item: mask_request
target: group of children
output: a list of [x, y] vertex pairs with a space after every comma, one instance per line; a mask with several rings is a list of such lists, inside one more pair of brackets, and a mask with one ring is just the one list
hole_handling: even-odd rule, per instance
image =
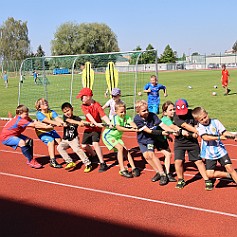
[[[73, 114], [73, 108], [71, 104], [67, 102], [62, 104], [61, 108], [63, 113], [63, 118], [60, 118], [56, 112], [49, 108], [48, 101], [43, 98], [37, 100], [35, 106], [37, 110], [36, 117], [36, 122], [30, 119], [28, 113], [28, 108], [23, 105], [19, 105], [16, 110], [16, 116], [5, 125], [1, 133], [0, 138], [3, 144], [15, 148], [20, 147], [24, 156], [27, 158], [27, 163], [30, 167], [37, 168], [43, 167], [33, 157], [33, 140], [21, 134], [27, 126], [35, 128], [38, 138], [47, 145], [50, 161], [50, 166], [56, 168], [62, 168], [62, 165], [57, 162], [55, 158], [55, 144], [57, 144], [57, 150], [66, 163], [65, 169], [71, 169], [75, 168], [76, 164], [66, 151], [70, 147], [77, 154], [85, 166], [84, 172], [86, 173], [92, 170], [91, 158], [97, 157], [99, 161], [99, 172], [107, 171], [108, 167], [104, 160], [102, 150], [99, 144], [101, 136], [103, 142], [108, 149], [116, 151], [119, 168], [119, 174], [124, 177], [129, 178], [140, 176], [140, 169], [136, 166], [132, 156], [127, 148], [122, 138], [124, 132], [135, 133], [140, 150], [145, 159], [155, 172], [155, 176], [151, 178], [152, 183], [158, 181], [160, 185], [165, 185], [169, 182], [177, 182], [176, 188], [181, 189], [186, 185], [184, 177], [184, 168], [185, 154], [187, 151], [189, 161], [194, 162], [205, 182], [205, 190], [213, 190], [212, 178], [230, 178], [237, 184], [237, 174], [233, 167], [225, 147], [221, 141], [234, 134], [227, 131], [218, 119], [210, 119], [204, 108], [198, 107], [192, 110], [188, 108], [188, 102], [184, 99], [178, 99], [175, 104], [170, 101], [165, 102], [162, 106], [162, 117], [160, 120], [154, 111], [154, 106], [149, 106], [149, 101], [141, 100], [137, 101], [135, 105], [136, 115], [133, 120], [126, 113], [126, 105], [121, 99], [121, 92], [119, 88], [114, 88], [111, 94], [111, 98], [103, 107], [93, 99], [93, 91], [89, 88], [82, 88], [77, 96], [82, 102], [81, 109], [86, 118], [85, 121]], [[174, 138], [174, 162], [177, 179], [174, 176], [170, 169], [171, 161], [171, 151], [169, 143]], [[160, 160], [155, 156], [155, 150], [161, 151], [165, 158], [163, 167]], [[54, 126], [63, 127], [63, 137], [61, 138], [54, 128]], [[84, 127], [84, 131], [81, 143], [78, 134], [78, 126]], [[220, 171], [216, 170], [217, 160], [227, 171]], [[146, 85], [143, 92], [150, 93], [153, 89]], [[104, 108], [110, 107], [109, 117], [105, 114]], [[198, 141], [198, 136], [201, 136], [201, 152]], [[125, 164], [125, 159], [127, 159], [131, 170]], [[166, 93], [166, 88], [160, 85], [160, 88]], [[158, 88], [154, 93], [160, 93]], [[152, 76], [152, 81], [157, 79]], [[151, 87], [155, 87], [154, 83]], [[233, 138], [237, 141], [237, 137]]]

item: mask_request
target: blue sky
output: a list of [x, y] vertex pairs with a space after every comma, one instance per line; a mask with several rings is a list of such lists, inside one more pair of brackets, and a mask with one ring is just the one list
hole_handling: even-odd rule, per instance
[[30, 0], [10, 0], [1, 2], [0, 26], [9, 17], [14, 17], [15, 20], [27, 21], [32, 51], [35, 53], [40, 44], [47, 55], [51, 55], [50, 46], [50, 41], [54, 39], [54, 34], [60, 25], [67, 22], [82, 23], [90, 23], [95, 22], [107, 24], [117, 36], [119, 47], [121, 51], [130, 51], [139, 46], [144, 50], [149, 43], [158, 50], [158, 55], [162, 54], [167, 44], [181, 56], [184, 52], [187, 55], [197, 52], [201, 54], [222, 53], [226, 50], [231, 49], [237, 39], [236, 24], [236, 18], [237, 0], [196, 0], [126, 0], [115, 1], [103, 0], [56, 0], [42, 0], [38, 1]]

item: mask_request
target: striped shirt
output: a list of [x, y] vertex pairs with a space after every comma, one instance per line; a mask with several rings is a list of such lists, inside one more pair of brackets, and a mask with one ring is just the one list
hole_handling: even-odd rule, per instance
[[[227, 153], [227, 151], [224, 145], [221, 140], [217, 138], [216, 140], [209, 141], [201, 140], [201, 152], [200, 156], [205, 159], [210, 159], [212, 160], [219, 159], [226, 155]], [[198, 132], [201, 137], [204, 135], [212, 135], [219, 136], [223, 134], [226, 130], [222, 123], [219, 120], [215, 119], [210, 119], [210, 121], [209, 125], [206, 126], [199, 123], [197, 128]]]

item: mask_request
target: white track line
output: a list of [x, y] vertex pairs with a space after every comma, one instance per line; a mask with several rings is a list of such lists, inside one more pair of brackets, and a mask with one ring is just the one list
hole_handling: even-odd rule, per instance
[[83, 190], [98, 193], [126, 198], [134, 199], [136, 200], [161, 204], [171, 206], [192, 210], [209, 213], [226, 216], [230, 217], [237, 218], [237, 214], [224, 212], [208, 209], [190, 206], [179, 204], [168, 202], [157, 200], [140, 197], [129, 195], [118, 193], [102, 190], [72, 185], [45, 180], [33, 178], [30, 177], [13, 174], [8, 173], [0, 172], [0, 175], [12, 177], [22, 179], [30, 180], [39, 182], [44, 183], [65, 187]]

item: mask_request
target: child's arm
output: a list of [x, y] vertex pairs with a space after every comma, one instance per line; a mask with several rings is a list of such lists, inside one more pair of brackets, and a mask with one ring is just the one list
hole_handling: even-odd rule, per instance
[[40, 129], [51, 129], [54, 127], [52, 125], [45, 123], [40, 122], [35, 120], [36, 121], [33, 121], [26, 126]]
[[80, 120], [82, 121], [73, 120], [75, 119], [66, 118], [66, 120], [65, 121], [72, 124], [76, 124], [80, 126], [80, 127], [84, 127], [82, 126], [87, 125], [91, 124], [86, 121]]
[[166, 88], [162, 91], [164, 91], [164, 97], [167, 97], [168, 96], [167, 92], [167, 88]]

